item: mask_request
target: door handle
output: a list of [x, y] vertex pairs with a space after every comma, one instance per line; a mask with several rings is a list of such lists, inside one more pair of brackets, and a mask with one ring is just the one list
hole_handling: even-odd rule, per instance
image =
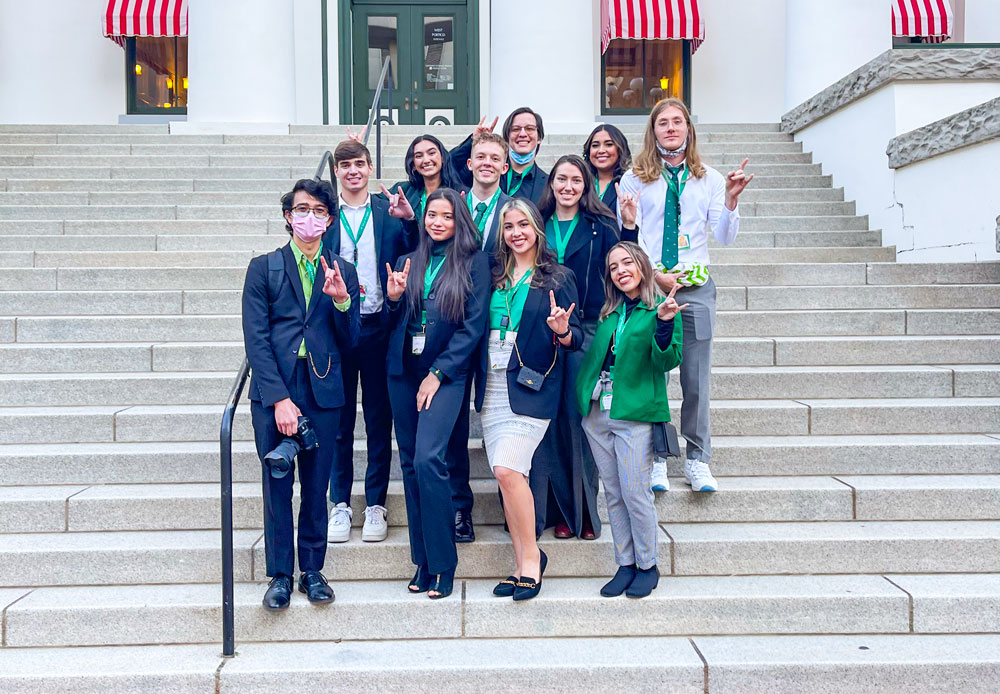
[[409, 97], [405, 97], [404, 100], [403, 109], [405, 110], [409, 110]]
[[417, 97], [414, 97], [413, 100], [413, 108], [416, 109], [418, 108], [418, 101]]

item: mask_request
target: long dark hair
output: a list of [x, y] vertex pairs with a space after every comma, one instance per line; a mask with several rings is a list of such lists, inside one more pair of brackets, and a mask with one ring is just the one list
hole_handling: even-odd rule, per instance
[[[481, 249], [478, 231], [463, 199], [457, 192], [449, 188], [441, 187], [428, 196], [427, 209], [435, 200], [444, 199], [452, 205], [455, 229], [441, 272], [436, 281], [436, 304], [445, 320], [455, 322], [463, 320], [466, 297], [472, 292], [470, 261]], [[418, 245], [412, 256], [406, 291], [410, 308], [415, 314], [422, 310], [425, 271], [428, 265], [434, 239], [427, 232], [424, 218], [421, 227], [425, 232], [420, 234]], [[422, 212], [426, 219], [426, 209]]]
[[456, 188], [463, 187], [459, 181], [455, 180], [451, 169], [449, 153], [441, 141], [435, 136], [428, 134], [424, 134], [416, 137], [409, 146], [406, 152], [404, 166], [410, 185], [419, 190], [424, 190], [425, 186], [423, 176], [415, 169], [414, 158], [415, 146], [421, 142], [428, 141], [434, 144], [440, 152], [441, 162], [441, 187]]
[[503, 221], [506, 214], [511, 211], [519, 211], [523, 213], [536, 233], [536, 251], [530, 284], [531, 287], [545, 287], [551, 284], [562, 285], [567, 271], [558, 263], [556, 253], [547, 243], [544, 224], [537, 208], [530, 200], [519, 198], [511, 198], [501, 208], [498, 213], [500, 221], [496, 250], [497, 262], [492, 271], [492, 283], [494, 288], [503, 288], [507, 282], [511, 281], [515, 263], [515, 258], [503, 235]]
[[579, 155], [569, 154], [561, 157], [557, 160], [550, 173], [548, 183], [545, 187], [539, 202], [538, 207], [543, 220], [547, 221], [554, 214], [556, 205], [552, 187], [559, 167], [564, 164], [569, 164], [577, 168], [582, 175], [584, 188], [578, 204], [581, 212], [593, 218], [603, 216], [615, 221], [615, 215], [610, 209], [598, 196], [594, 184], [592, 175], [585, 162]]
[[590, 133], [583, 146], [582, 157], [593, 177], [597, 176], [598, 172], [590, 160], [590, 150], [594, 139], [597, 133], [604, 131], [608, 133], [618, 152], [618, 159], [612, 173], [612, 181], [618, 181], [624, 173], [631, 168], [631, 153], [629, 145], [625, 136], [616, 126], [609, 124], [600, 124]]

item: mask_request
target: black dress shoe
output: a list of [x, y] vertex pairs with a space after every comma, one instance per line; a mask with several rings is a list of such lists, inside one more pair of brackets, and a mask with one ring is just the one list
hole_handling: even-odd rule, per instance
[[639, 569], [633, 581], [626, 591], [627, 596], [633, 598], [640, 598], [648, 596], [658, 585], [658, 567], [655, 565], [645, 570]]
[[493, 589], [493, 595], [499, 597], [511, 597], [514, 593], [516, 585], [520, 578], [513, 576], [508, 576], [507, 578], [499, 582]]
[[615, 575], [611, 580], [601, 588], [600, 594], [605, 597], [614, 597], [619, 596], [628, 589], [635, 578], [637, 573], [637, 568], [635, 564], [625, 566], [620, 566]]
[[535, 597], [539, 594], [545, 569], [547, 565], [547, 556], [544, 552], [540, 550], [540, 564], [539, 579], [536, 581], [529, 577], [521, 577], [517, 583], [513, 595], [513, 601], [521, 601], [530, 599]]
[[426, 567], [420, 566], [416, 571], [407, 588], [410, 593], [416, 594], [426, 592], [429, 588], [432, 577], [429, 573]]
[[267, 590], [262, 601], [263, 606], [268, 609], [277, 611], [286, 609], [289, 605], [292, 588], [292, 581], [291, 577], [283, 575], [276, 575], [270, 582]]
[[434, 576], [428, 591], [433, 591], [437, 593], [436, 595], [427, 595], [430, 599], [435, 600], [447, 597], [452, 593], [455, 573], [455, 569]]
[[323, 575], [318, 571], [305, 571], [301, 573], [298, 586], [299, 591], [306, 594], [309, 601], [315, 603], [326, 603], [334, 601], [334, 592]]
[[475, 534], [470, 511], [461, 509], [456, 511], [455, 516], [455, 541], [461, 543], [472, 543], [475, 539]]

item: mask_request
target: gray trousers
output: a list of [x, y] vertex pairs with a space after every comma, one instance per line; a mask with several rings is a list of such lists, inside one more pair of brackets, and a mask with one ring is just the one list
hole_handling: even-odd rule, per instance
[[680, 288], [675, 297], [678, 304], [691, 304], [682, 311], [683, 335], [682, 362], [679, 368], [683, 401], [681, 411], [681, 434], [686, 440], [686, 458], [709, 463], [711, 456], [710, 411], [710, 387], [712, 344], [716, 319], [716, 286], [711, 278], [703, 285]]
[[651, 423], [611, 420], [608, 411], [602, 411], [597, 402], [592, 402], [590, 413], [581, 422], [590, 445], [603, 484], [615, 549], [615, 560], [620, 567], [635, 564], [641, 569], [648, 569], [657, 564], [657, 546], [658, 526], [651, 481], [653, 459]]

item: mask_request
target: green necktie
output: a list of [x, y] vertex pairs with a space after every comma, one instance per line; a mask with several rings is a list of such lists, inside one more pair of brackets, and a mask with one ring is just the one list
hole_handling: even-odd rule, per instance
[[475, 207], [475, 213], [474, 222], [477, 226], [481, 223], [488, 206], [486, 202], [479, 202]]
[[678, 242], [680, 215], [680, 195], [683, 190], [679, 177], [682, 166], [672, 167], [667, 165], [663, 175], [667, 183], [667, 191], [665, 197], [661, 261], [665, 269], [669, 270], [675, 268], [678, 262]]

